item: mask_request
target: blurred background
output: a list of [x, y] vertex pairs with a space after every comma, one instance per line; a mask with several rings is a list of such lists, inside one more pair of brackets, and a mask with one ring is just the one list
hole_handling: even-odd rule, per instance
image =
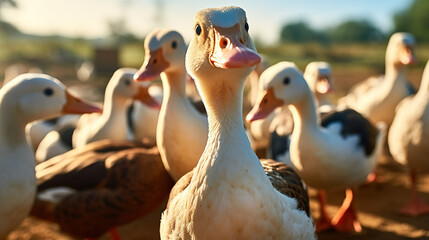
[[429, 0], [371, 0], [349, 1], [337, 0], [267, 1], [249, 0], [233, 1], [179, 0], [175, 1], [163, 0], [13, 0], [0, 0], [0, 77], [6, 81], [15, 73], [21, 71], [41, 71], [52, 75], [65, 82], [88, 81], [105, 83], [116, 68], [124, 66], [138, 68], [143, 61], [144, 55], [143, 41], [146, 34], [154, 28], [162, 27], [175, 29], [182, 33], [188, 42], [193, 31], [193, 19], [196, 11], [204, 8], [231, 5], [239, 6], [246, 10], [251, 34], [259, 52], [265, 56], [271, 64], [284, 60], [293, 61], [303, 70], [308, 62], [316, 60], [330, 61], [333, 69], [334, 81], [341, 81], [339, 95], [356, 82], [370, 75], [384, 73], [384, 60], [387, 41], [393, 32], [406, 31], [415, 35], [417, 42], [416, 52], [419, 62], [411, 68], [409, 72], [411, 81], [418, 85], [424, 65], [429, 57]]

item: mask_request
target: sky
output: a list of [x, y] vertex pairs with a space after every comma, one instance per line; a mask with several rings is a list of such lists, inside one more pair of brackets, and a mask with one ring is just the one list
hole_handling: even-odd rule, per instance
[[182, 33], [187, 41], [192, 34], [194, 14], [199, 10], [210, 7], [216, 7], [232, 5], [242, 7], [246, 12], [250, 29], [251, 36], [265, 43], [272, 43], [278, 40], [281, 27], [286, 24], [298, 21], [305, 21], [313, 28], [322, 29], [350, 19], [369, 20], [386, 32], [391, 30], [393, 26], [392, 17], [395, 13], [411, 5], [412, 0], [233, 0], [118, 0], [16, 0], [19, 8], [4, 7], [1, 11], [3, 19], [17, 26], [21, 31], [32, 34], [47, 35], [56, 34], [74, 37], [85, 37], [94, 38], [107, 36], [109, 32], [108, 22], [113, 20], [124, 19], [127, 29], [139, 37], [143, 37], [152, 29], [160, 27], [174, 29]]

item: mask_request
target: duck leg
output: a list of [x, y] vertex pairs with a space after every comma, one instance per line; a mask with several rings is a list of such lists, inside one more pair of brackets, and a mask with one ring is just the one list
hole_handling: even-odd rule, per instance
[[415, 217], [420, 215], [429, 214], [429, 205], [422, 200], [418, 194], [417, 189], [417, 178], [415, 170], [411, 170], [410, 174], [411, 184], [411, 193], [410, 198], [407, 204], [406, 204], [398, 211], [402, 214]]
[[333, 217], [332, 222], [333, 227], [338, 231], [343, 232], [361, 232], [362, 228], [360, 223], [357, 218], [356, 210], [354, 206], [354, 191], [351, 189], [347, 189], [346, 192], [346, 196], [344, 200], [342, 205], [335, 216]]
[[317, 196], [319, 203], [319, 207], [320, 215], [319, 219], [316, 224], [316, 231], [318, 232], [322, 232], [330, 229], [334, 226], [331, 224], [331, 220], [328, 215], [326, 209], [326, 194], [325, 190], [319, 190], [317, 194]]

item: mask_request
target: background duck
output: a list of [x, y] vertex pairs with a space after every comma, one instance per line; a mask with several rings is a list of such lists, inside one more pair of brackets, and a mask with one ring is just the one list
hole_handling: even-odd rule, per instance
[[304, 77], [308, 84], [313, 94], [314, 94], [317, 105], [317, 108], [320, 113], [328, 113], [334, 109], [334, 103], [330, 100], [329, 95], [333, 91], [332, 76], [331, 67], [328, 62], [320, 61], [314, 61], [309, 63], [308, 63], [305, 69], [304, 73]]
[[[281, 168], [286, 169], [286, 165], [280, 164], [268, 166], [263, 162], [266, 172], [251, 147], [244, 128], [242, 116], [243, 90], [245, 79], [260, 60], [248, 32], [249, 28], [244, 11], [237, 7], [224, 7], [216, 9], [205, 9], [198, 12], [195, 17], [194, 26], [195, 33], [189, 45], [186, 57], [186, 67], [191, 76], [195, 79], [208, 113], [209, 127], [209, 134], [206, 147], [194, 171], [181, 178], [171, 193], [168, 206], [162, 217], [160, 231], [162, 239], [303, 239], [315, 239], [312, 218], [301, 207], [299, 199], [305, 199], [306, 192], [303, 188], [297, 175], [292, 171], [280, 173]], [[291, 196], [283, 193], [281, 185], [297, 195]], [[293, 191], [293, 185], [297, 191]]]
[[353, 205], [353, 191], [350, 189], [364, 182], [368, 174], [372, 172], [381, 153], [385, 131], [384, 125], [380, 123], [379, 130], [372, 126], [368, 120], [354, 110], [337, 111], [323, 120], [322, 126], [320, 126], [319, 115], [316, 109], [316, 104], [312, 93], [302, 74], [293, 62], [281, 62], [265, 70], [261, 77], [265, 91], [259, 102], [247, 117], [250, 121], [266, 116], [277, 107], [286, 104], [290, 106], [294, 121], [294, 129], [292, 133], [289, 152], [291, 162], [300, 176], [309, 186], [319, 189], [342, 189], [347, 188], [347, 194], [343, 204], [337, 214], [331, 222], [325, 211], [323, 191], [321, 197], [321, 219], [317, 224], [318, 231], [334, 226], [338, 231], [354, 231], [358, 232], [362, 230], [356, 215], [356, 211]]
[[406, 79], [406, 67], [416, 61], [414, 53], [415, 40], [412, 34], [406, 33], [396, 33], [391, 36], [386, 50], [385, 65], [385, 75], [381, 77], [369, 79], [354, 86], [346, 96], [338, 100], [338, 105], [344, 105], [354, 109], [367, 117], [374, 123], [382, 121], [389, 127], [393, 120], [395, 113], [395, 108], [400, 101], [414, 92], [411, 86]]
[[159, 107], [158, 103], [149, 95], [146, 88], [144, 88], [133, 81], [133, 76], [138, 69], [125, 68], [121, 68], [114, 73], [107, 86], [105, 92], [104, 109], [102, 115], [83, 115], [78, 122], [72, 138], [72, 143], [74, 147], [80, 147], [92, 142], [99, 140], [107, 139], [120, 141], [133, 139], [127, 127], [127, 108], [131, 103], [131, 99], [137, 99], [145, 103], [150, 106]]
[[208, 124], [206, 117], [196, 110], [187, 97], [185, 88], [186, 84], [185, 56], [186, 50], [186, 46], [181, 34], [175, 31], [166, 29], [156, 29], [147, 35], [145, 41], [145, 49], [146, 54], [144, 63], [134, 77], [138, 81], [146, 81], [154, 79], [160, 75], [163, 85], [163, 99], [157, 126], [157, 134], [156, 141], [165, 167], [175, 181], [195, 167], [207, 141]]
[[9, 232], [21, 222], [29, 213], [34, 200], [36, 183], [35, 172], [35, 165], [34, 152], [26, 140], [25, 128], [26, 124], [36, 120], [53, 118], [66, 113], [74, 113], [78, 114], [101, 111], [102, 110], [70, 95], [63, 84], [56, 79], [48, 75], [40, 74], [22, 74], [12, 80], [3, 86], [0, 90], [0, 190], [0, 229], [0, 239], [5, 239]]
[[410, 172], [411, 188], [411, 194], [409, 202], [400, 209], [400, 213], [412, 216], [416, 216], [429, 213], [429, 205], [422, 200], [418, 195], [417, 188], [417, 174], [429, 172], [429, 162], [426, 157], [429, 153], [429, 66], [429, 61], [426, 65], [418, 92], [413, 96], [408, 97], [401, 101], [397, 108], [396, 114], [389, 132], [388, 139], [389, 148], [392, 156], [397, 162], [407, 166]]
[[[329, 62], [319, 61], [309, 62], [305, 69], [304, 76], [315, 98], [318, 112], [322, 117], [325, 114], [336, 111], [336, 108], [328, 96], [333, 91], [332, 74], [331, 68]], [[290, 135], [293, 129], [293, 120], [292, 115], [287, 105], [284, 105], [277, 108], [273, 111], [279, 114], [287, 115], [288, 121], [276, 121], [274, 124], [276, 131], [271, 131], [270, 137], [271, 139], [269, 147], [267, 150], [269, 156], [274, 159], [290, 165], [289, 147], [290, 143]], [[252, 124], [261, 120], [251, 121]], [[266, 117], [269, 118], [272, 113], [271, 113]], [[263, 87], [261, 84], [261, 89], [263, 92]], [[287, 131], [281, 129], [291, 129]], [[282, 118], [286, 120], [286, 116]]]

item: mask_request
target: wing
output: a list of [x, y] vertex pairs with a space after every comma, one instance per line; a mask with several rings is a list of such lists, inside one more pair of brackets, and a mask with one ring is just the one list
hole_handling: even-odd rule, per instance
[[301, 180], [297, 173], [289, 166], [283, 163], [279, 162], [269, 159], [261, 159], [261, 163], [274, 188], [283, 194], [289, 197], [296, 199], [298, 205], [298, 209], [305, 211], [308, 216], [310, 217], [309, 199], [308, 195], [307, 190]]

